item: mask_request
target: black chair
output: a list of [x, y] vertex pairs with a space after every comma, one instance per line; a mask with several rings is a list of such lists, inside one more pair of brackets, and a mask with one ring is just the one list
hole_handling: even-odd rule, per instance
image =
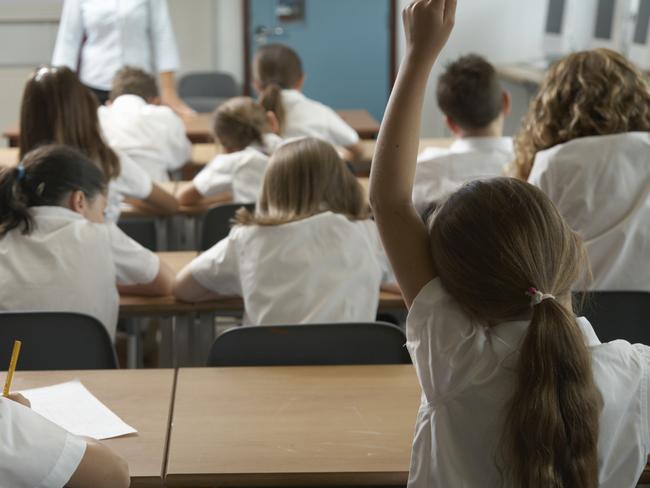
[[243, 207], [247, 208], [250, 212], [254, 212], [255, 208], [255, 203], [244, 204], [238, 203], [219, 204], [211, 209], [203, 216], [201, 243], [201, 250], [204, 251], [211, 248], [216, 243], [228, 236], [232, 226], [232, 220], [239, 209]]
[[617, 339], [623, 339], [631, 343], [639, 343], [650, 345], [650, 292], [632, 291], [593, 291], [595, 292], [574, 293], [574, 307], [577, 315], [586, 317], [590, 322], [601, 342], [607, 342]]
[[211, 112], [219, 105], [228, 99], [232, 97], [240, 95], [241, 91], [232, 75], [222, 72], [193, 72], [180, 77], [178, 90], [181, 98], [192, 108], [198, 112]]
[[0, 312], [0, 368], [4, 368], [9, 364], [14, 340], [22, 340], [22, 345], [18, 365], [18, 370], [35, 370], [114, 369], [119, 367], [114, 347], [106, 329], [97, 319], [82, 314], [62, 312]]
[[405, 346], [406, 340], [404, 332], [399, 328], [391, 324], [375, 322], [365, 323], [307, 324], [280, 326], [248, 326], [231, 329], [219, 336], [213, 344], [208, 357], [208, 366], [265, 366], [334, 365], [393, 364], [410, 364], [410, 358]]
[[158, 243], [156, 227], [156, 223], [154, 218], [147, 218], [133, 217], [135, 218], [120, 219], [117, 225], [124, 233], [146, 248], [152, 251], [158, 251]]

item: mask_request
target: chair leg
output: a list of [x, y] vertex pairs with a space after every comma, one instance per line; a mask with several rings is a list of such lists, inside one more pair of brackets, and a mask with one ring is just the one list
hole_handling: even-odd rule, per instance
[[127, 335], [127, 369], [134, 369], [142, 366], [143, 361], [142, 356], [141, 324], [139, 318], [128, 318], [126, 323]]

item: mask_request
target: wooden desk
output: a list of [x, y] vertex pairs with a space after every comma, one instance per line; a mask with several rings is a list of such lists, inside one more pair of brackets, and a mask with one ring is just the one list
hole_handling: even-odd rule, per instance
[[406, 484], [415, 422], [420, 398], [420, 390], [413, 367], [409, 365], [381, 366], [222, 368], [179, 369], [166, 479], [167, 487], [258, 486], [381, 486]]
[[[127, 423], [135, 428], [139, 433], [103, 441], [128, 461], [131, 477], [131, 487], [162, 487], [170, 418], [169, 417], [173, 394], [175, 371], [162, 370], [116, 370], [94, 371], [26, 372], [17, 371], [12, 385], [13, 391], [45, 386], [78, 379], [101, 401]], [[4, 373], [2, 373], [2, 383], [4, 384]]]
[[530, 64], [522, 63], [497, 66], [496, 69], [499, 76], [504, 79], [513, 83], [533, 85], [537, 87], [541, 84], [546, 74], [546, 70], [534, 66]]

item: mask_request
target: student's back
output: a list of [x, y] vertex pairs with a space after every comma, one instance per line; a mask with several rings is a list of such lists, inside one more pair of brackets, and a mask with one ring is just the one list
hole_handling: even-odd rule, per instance
[[374, 321], [376, 315], [381, 284], [388, 280], [388, 270], [374, 222], [370, 219], [362, 188], [329, 144], [315, 139], [303, 139], [282, 145], [271, 158], [255, 214], [241, 212], [230, 235], [192, 262], [177, 278], [175, 293], [182, 299], [193, 301], [217, 295], [243, 295], [248, 324], [265, 324]]
[[529, 181], [539, 187], [550, 197], [571, 227], [579, 231], [584, 240], [590, 259], [593, 277], [590, 288], [596, 290], [637, 290], [650, 291], [650, 273], [644, 264], [650, 256], [650, 132], [631, 132], [615, 135], [580, 138], [537, 153]]

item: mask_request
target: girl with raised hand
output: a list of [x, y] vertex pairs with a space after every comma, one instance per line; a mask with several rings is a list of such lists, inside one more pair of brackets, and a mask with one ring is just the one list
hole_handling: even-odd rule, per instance
[[456, 0], [416, 0], [404, 10], [407, 51], [384, 118], [371, 173], [370, 198], [380, 234], [408, 306], [407, 342], [423, 392], [412, 451], [409, 487], [445, 487], [610, 488], [635, 486], [646, 464], [650, 446], [648, 405], [650, 348], [621, 341], [601, 345], [587, 319], [574, 317], [571, 305], [571, 288], [588, 275], [587, 259], [580, 237], [571, 230], [548, 198], [538, 189], [518, 179], [498, 178], [468, 183], [440, 205], [426, 226], [419, 217], [411, 201], [423, 99], [429, 72], [453, 28]]

